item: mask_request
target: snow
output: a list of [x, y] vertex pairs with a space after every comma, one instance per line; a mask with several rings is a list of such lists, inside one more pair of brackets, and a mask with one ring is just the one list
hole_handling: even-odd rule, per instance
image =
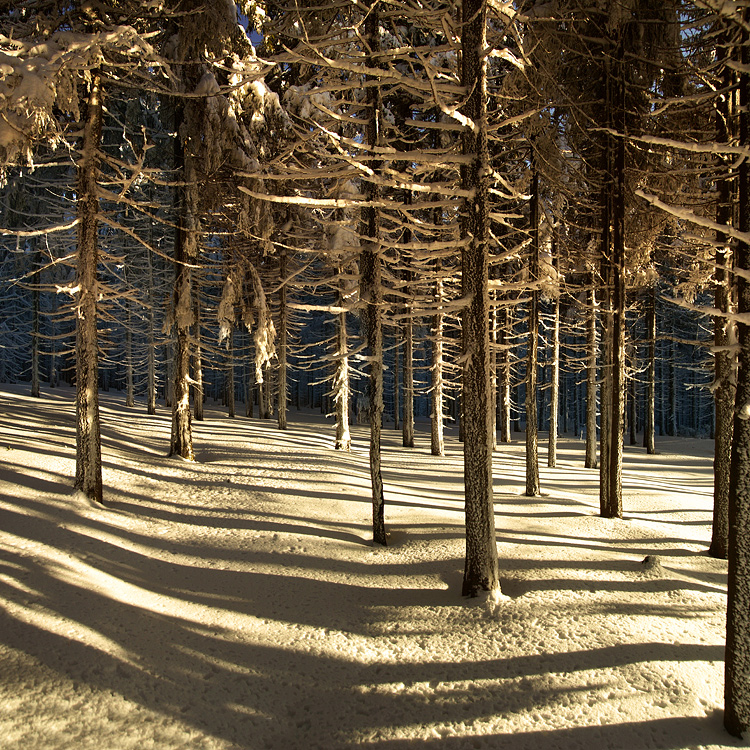
[[543, 497], [524, 498], [522, 437], [495, 452], [496, 521], [502, 593], [496, 602], [460, 598], [464, 545], [460, 446], [453, 428], [446, 428], [446, 457], [430, 456], [428, 424], [418, 424], [417, 449], [402, 449], [400, 431], [383, 430], [383, 463], [389, 548], [372, 546], [366, 427], [354, 426], [352, 454], [333, 451], [334, 425], [315, 413], [291, 413], [287, 432], [268, 421], [227, 418], [208, 403], [205, 422], [195, 422], [196, 463], [166, 458], [171, 428], [168, 409], [149, 417], [142, 405], [127, 410], [122, 393], [101, 393], [105, 507], [87, 502], [73, 491], [75, 427], [74, 392], [60, 387], [32, 400], [25, 386], [2, 386], [0, 410], [0, 748], [232, 749], [436, 748], [461, 749], [704, 748], [747, 747], [722, 731], [726, 563], [708, 558], [712, 496], [712, 445], [708, 441], [661, 439], [656, 457], [625, 447], [625, 521], [598, 518], [598, 471], [583, 469], [583, 442], [563, 437], [558, 446], [558, 469], [541, 469]]

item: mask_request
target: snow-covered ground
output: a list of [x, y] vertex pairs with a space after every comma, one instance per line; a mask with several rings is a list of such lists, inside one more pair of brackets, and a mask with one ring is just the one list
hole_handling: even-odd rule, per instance
[[[711, 443], [660, 439], [656, 457], [628, 446], [625, 461], [625, 521], [599, 519], [597, 473], [583, 468], [582, 442], [561, 440], [559, 469], [542, 469], [543, 498], [523, 497], [523, 442], [503, 447], [496, 453], [496, 519], [503, 597], [497, 605], [460, 598], [463, 560], [461, 450], [452, 434], [445, 459], [430, 456], [428, 435], [418, 432], [416, 449], [401, 449], [399, 433], [385, 430], [384, 468], [390, 547], [372, 547], [365, 428], [355, 428], [352, 454], [334, 452], [332, 426], [318, 415], [290, 413], [290, 429], [282, 434], [272, 422], [227, 418], [213, 407], [195, 427], [196, 464], [167, 458], [169, 414], [124, 408], [122, 394], [102, 394], [105, 508], [91, 506], [73, 492], [75, 427], [73, 391], [59, 388], [33, 400], [22, 387], [5, 387], [0, 400], [0, 747], [28, 750], [158, 748], [306, 750], [310, 748], [573, 749], [718, 748], [748, 746], [729, 737], [722, 728], [726, 563], [707, 558], [712, 502]], [[660, 557], [655, 566], [642, 564], [648, 554]]]

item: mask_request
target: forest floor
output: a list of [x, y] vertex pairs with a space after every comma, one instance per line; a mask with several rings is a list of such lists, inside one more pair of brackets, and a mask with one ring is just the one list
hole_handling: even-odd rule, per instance
[[[127, 410], [122, 394], [102, 394], [105, 507], [90, 504], [73, 491], [75, 426], [74, 391], [60, 388], [31, 399], [26, 388], [4, 386], [0, 394], [0, 749], [267, 750], [405, 749], [626, 750], [748, 747], [722, 730], [726, 563], [708, 558], [712, 500], [712, 444], [708, 441], [659, 439], [655, 456], [627, 446], [624, 472], [625, 520], [598, 517], [598, 472], [583, 468], [583, 443], [561, 439], [558, 469], [541, 468], [542, 497], [524, 497], [523, 440], [500, 448], [495, 459], [496, 521], [503, 595], [498, 603], [462, 599], [463, 530], [461, 446], [451, 433], [444, 459], [430, 456], [428, 434], [418, 432], [416, 449], [401, 449], [399, 432], [384, 431], [384, 474], [390, 544], [386, 549], [372, 545], [366, 429], [356, 426], [351, 454], [333, 451], [333, 426], [317, 414], [291, 412], [287, 432], [256, 419], [229, 419], [213, 406], [195, 426], [196, 463], [166, 458], [171, 418], [165, 408], [149, 417], [142, 405]], [[648, 554], [660, 558], [653, 567], [642, 564]]]

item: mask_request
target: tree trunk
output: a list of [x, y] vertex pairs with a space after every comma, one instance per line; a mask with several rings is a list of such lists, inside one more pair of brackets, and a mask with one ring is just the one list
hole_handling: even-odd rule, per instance
[[149, 246], [147, 250], [148, 276], [148, 312], [147, 349], [147, 414], [152, 415], [156, 414], [156, 393], [157, 389], [156, 376], [156, 350], [154, 308], [154, 285], [153, 262], [152, 254], [150, 249], [153, 244], [153, 221], [149, 219]]
[[[351, 451], [351, 440], [349, 424], [350, 379], [349, 370], [348, 347], [346, 312], [343, 311], [344, 299], [344, 290], [340, 288], [338, 294], [338, 305], [342, 311], [338, 313], [336, 321], [337, 330], [336, 367], [333, 390], [336, 409], [336, 425], [335, 450]], [[343, 269], [339, 269], [340, 276]]]
[[586, 344], [587, 358], [586, 419], [585, 468], [597, 469], [598, 465], [597, 458], [597, 355], [598, 351], [597, 342], [597, 310], [596, 294], [594, 286], [594, 276], [593, 271], [589, 279], [591, 287], [588, 292], [587, 331]]
[[[605, 365], [607, 372], [605, 377], [606, 399], [602, 399], [602, 415], [600, 461], [600, 507], [603, 518], [622, 518], [622, 467], [625, 384], [624, 380], [625, 338], [625, 249], [624, 227], [625, 209], [625, 129], [623, 40], [621, 31], [617, 46], [614, 76], [608, 74], [608, 107], [616, 135], [606, 135], [611, 144], [613, 183], [608, 180], [605, 189], [611, 196], [611, 208], [607, 212], [611, 217], [613, 227], [611, 248], [603, 244], [603, 249], [607, 271], [603, 276], [608, 282], [608, 294], [611, 300], [607, 314], [606, 360]], [[606, 436], [604, 420], [606, 410]]]
[[281, 248], [279, 258], [279, 273], [280, 277], [279, 300], [279, 319], [278, 346], [277, 350], [278, 362], [277, 376], [278, 380], [277, 403], [277, 417], [279, 430], [287, 430], [287, 413], [288, 403], [287, 396], [288, 364], [288, 316], [286, 279], [287, 275], [287, 259], [286, 250]]
[[193, 372], [194, 418], [199, 421], [204, 420], [204, 403], [205, 399], [202, 360], [202, 312], [200, 287], [195, 278], [195, 286], [193, 293], [194, 330], [193, 343], [193, 353], [192, 357], [193, 365]]
[[126, 299], [124, 303], [126, 308], [125, 348], [126, 386], [126, 406], [130, 408], [135, 406], [134, 389], [133, 354], [132, 319], [130, 300]]
[[464, 187], [474, 192], [465, 207], [463, 230], [469, 241], [462, 247], [462, 296], [469, 302], [462, 312], [463, 350], [462, 421], [464, 425], [464, 459], [466, 546], [465, 566], [462, 590], [464, 596], [477, 596], [480, 591], [499, 592], [499, 578], [493, 505], [491, 421], [489, 319], [489, 226], [488, 203], [490, 173], [488, 143], [487, 111], [486, 0], [464, 0], [462, 7], [462, 84], [469, 95], [463, 112], [473, 123], [475, 129], [465, 128], [463, 134], [463, 152], [472, 162], [462, 168]]
[[35, 272], [33, 276], [32, 301], [31, 359], [31, 388], [30, 395], [35, 398], [40, 397], [40, 338], [41, 296], [40, 287], [41, 279], [40, 275], [41, 261], [40, 255], [36, 248], [36, 238], [31, 238], [30, 243], [32, 247], [32, 255]]
[[[725, 726], [732, 735], [741, 737], [750, 731], [750, 605], [750, 481], [750, 327], [746, 321], [750, 311], [750, 246], [747, 241], [738, 241], [735, 259], [737, 294], [739, 348], [729, 492], [729, 530], [727, 626], [725, 660]], [[748, 33], [745, 26], [742, 33], [740, 80], [739, 86], [740, 102], [740, 146], [747, 147], [750, 143], [749, 113], [750, 101], [750, 48], [748, 44]], [[743, 233], [750, 231], [750, 194], [748, 162], [744, 158], [739, 165], [738, 196], [739, 230]], [[748, 10], [743, 10], [744, 20], [748, 21]]]
[[[369, 358], [370, 373], [369, 384], [370, 468], [372, 491], [373, 541], [378, 544], [387, 545], [387, 540], [384, 517], [384, 496], [381, 469], [381, 438], [383, 407], [383, 336], [382, 313], [383, 303], [380, 232], [380, 209], [375, 205], [381, 192], [377, 183], [368, 181], [366, 185], [366, 196], [371, 205], [363, 209], [363, 246], [360, 257], [360, 296], [362, 304]], [[375, 84], [367, 87], [367, 99], [369, 110], [366, 131], [366, 143], [373, 150], [381, 141], [382, 93], [379, 86]], [[371, 52], [376, 55], [380, 50], [379, 7], [374, 1], [369, 9], [365, 22], [365, 36]], [[372, 163], [372, 169], [376, 174], [382, 165], [375, 159]], [[370, 57], [367, 63], [373, 67], [377, 63]]]
[[245, 382], [245, 415], [249, 418], [253, 418], [254, 414], [255, 386], [255, 372], [253, 346], [252, 336], [248, 334], [248, 351], [246, 367], [247, 367]]
[[[736, 334], [733, 322], [726, 316], [731, 310], [733, 280], [728, 270], [731, 266], [732, 254], [728, 236], [724, 233], [717, 232], [716, 266], [714, 273], [716, 309], [725, 314], [714, 317], [714, 403], [715, 415], [714, 438], [714, 494], [712, 538], [708, 553], [713, 557], [726, 560], [728, 553], [729, 521], [729, 493], [735, 394], [735, 384], [733, 368], [734, 357], [730, 347]], [[726, 143], [730, 140], [729, 123], [732, 116], [729, 91], [733, 80], [733, 73], [727, 68], [724, 73], [725, 95], [719, 99], [719, 110], [717, 114], [717, 141]], [[731, 225], [733, 212], [731, 183], [728, 176], [719, 181], [719, 193], [716, 212], [716, 222], [721, 225]], [[732, 169], [728, 158], [724, 163], [724, 169]]]
[[[228, 412], [228, 417], [232, 419], [236, 417], [235, 408], [235, 367], [234, 344], [234, 328], [232, 327], [229, 332], [227, 343], [227, 365], [225, 382], [226, 400], [226, 404]], [[196, 400], [198, 400], [198, 394], [196, 393]]]
[[78, 169], [78, 255], [77, 280], [78, 294], [76, 316], [76, 391], [77, 429], [75, 486], [89, 498], [98, 502], [102, 502], [102, 476], [100, 422], [98, 388], [97, 300], [98, 294], [97, 270], [98, 258], [98, 215], [99, 205], [97, 179], [102, 128], [102, 101], [101, 78], [99, 71], [92, 71], [90, 89], [86, 109], [83, 140], [83, 154]]
[[[548, 450], [548, 467], [552, 468], [556, 467], [559, 412], [560, 382], [560, 301], [558, 295], [553, 302], [553, 316], [551, 329], [552, 341], [552, 349], [550, 383], [550, 408]], [[557, 256], [556, 241], [553, 241], [553, 248], [552, 257], [554, 268], [557, 269]]]
[[[403, 323], [404, 339], [403, 368], [403, 414], [402, 443], [404, 447], [414, 448], [414, 379], [413, 356], [414, 343], [413, 338], [413, 325], [411, 305], [407, 302], [405, 306], [406, 316]], [[405, 270], [404, 277], [406, 282], [405, 291], [408, 299], [410, 288], [411, 273]]]
[[644, 432], [644, 445], [648, 455], [656, 454], [655, 441], [656, 419], [656, 316], [655, 301], [656, 291], [652, 288], [649, 292], [647, 300], [646, 322], [648, 347], [648, 356], [646, 402]]
[[529, 281], [533, 285], [530, 295], [528, 319], [526, 388], [525, 402], [526, 418], [526, 496], [538, 496], [540, 492], [538, 452], [537, 376], [538, 366], [539, 292], [537, 285], [539, 278], [539, 175], [533, 164], [535, 158], [532, 154], [532, 178], [530, 212], [530, 232], [531, 236], [529, 270]]
[[431, 455], [440, 456], [445, 455], [443, 410], [444, 398], [444, 367], [443, 358], [444, 316], [442, 311], [443, 297], [443, 281], [441, 277], [441, 266], [440, 259], [435, 259], [435, 266], [436, 277], [435, 284], [435, 297], [436, 311], [432, 323], [432, 350], [431, 373]]
[[500, 376], [498, 399], [500, 416], [500, 439], [503, 444], [512, 442], [511, 425], [511, 371], [510, 348], [512, 321], [512, 310], [505, 305], [502, 312], [502, 323], [499, 330], [498, 343], [500, 350], [500, 362], [499, 366]]

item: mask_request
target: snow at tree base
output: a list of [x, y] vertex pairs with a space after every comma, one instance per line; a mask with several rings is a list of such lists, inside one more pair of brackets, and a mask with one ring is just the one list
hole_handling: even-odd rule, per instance
[[0, 633], [0, 748], [29, 750], [175, 748], [278, 750], [379, 748], [688, 750], [747, 747], [722, 729], [726, 562], [707, 557], [712, 511], [711, 441], [662, 439], [658, 456], [626, 447], [623, 480], [626, 509], [623, 521], [598, 516], [598, 471], [583, 468], [583, 441], [560, 438], [557, 469], [540, 468], [544, 492], [539, 498], [524, 497], [523, 437], [495, 454], [495, 509], [502, 595], [496, 603], [460, 597], [464, 550], [462, 456], [454, 429], [446, 429], [446, 457], [432, 457], [427, 423], [417, 423], [416, 448], [404, 452], [399, 432], [382, 433], [390, 536], [388, 548], [372, 545], [367, 426], [354, 426], [352, 453], [334, 451], [334, 424], [313, 413], [291, 413], [287, 432], [264, 420], [231, 420], [208, 403], [205, 421], [196, 425], [197, 462], [165, 458], [171, 428], [168, 409], [147, 417], [143, 403], [125, 409], [122, 393], [102, 394], [105, 508], [72, 491], [75, 462], [75, 393], [70, 389], [44, 390], [42, 400], [29, 398], [24, 387], [0, 391]]

